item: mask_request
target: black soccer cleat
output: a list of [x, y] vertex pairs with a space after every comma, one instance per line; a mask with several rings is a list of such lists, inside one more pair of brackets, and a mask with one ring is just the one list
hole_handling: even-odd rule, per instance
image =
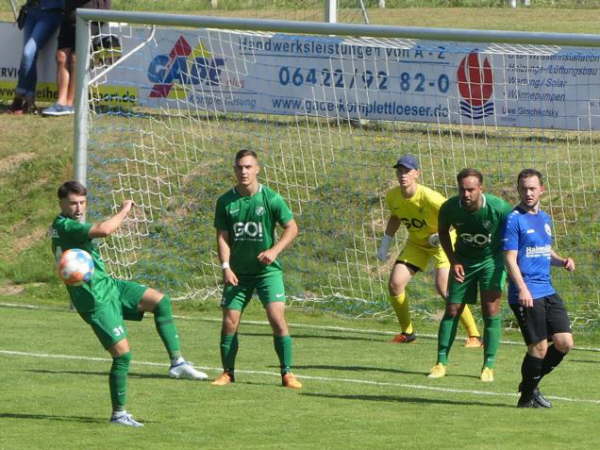
[[538, 404], [533, 395], [529, 395], [521, 394], [521, 396], [518, 401], [517, 406], [517, 408], [542, 408], [542, 406]]
[[536, 387], [533, 392], [533, 398], [536, 403], [541, 407], [544, 408], [552, 408], [552, 404], [549, 400], [544, 397], [540, 390]]
[[[537, 386], [536, 386], [533, 391], [529, 396], [537, 403], [539, 407], [546, 408], [552, 408], [552, 404], [549, 400], [545, 398]], [[522, 383], [523, 385], [522, 381], [519, 385], [519, 390], [522, 394], [521, 398], [523, 398]]]

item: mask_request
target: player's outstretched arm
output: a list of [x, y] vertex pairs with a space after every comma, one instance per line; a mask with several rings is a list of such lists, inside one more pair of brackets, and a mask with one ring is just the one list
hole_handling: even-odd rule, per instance
[[519, 299], [518, 297], [519, 304], [525, 307], [533, 307], [533, 298], [523, 278], [517, 262], [518, 250], [508, 250], [504, 252], [504, 259], [507, 270], [510, 277], [517, 287], [519, 292]]
[[564, 258], [560, 256], [552, 250], [551, 253], [551, 264], [554, 266], [559, 266], [564, 268], [570, 272], [575, 270], [575, 262], [573, 258], [569, 257]]
[[292, 219], [283, 225], [284, 230], [279, 239], [271, 248], [260, 253], [257, 258], [262, 263], [267, 265], [273, 263], [277, 257], [284, 249], [288, 247], [297, 236], [299, 232], [296, 220]]
[[389, 256], [389, 249], [391, 245], [393, 238], [399, 227], [401, 223], [399, 218], [392, 215], [389, 219], [379, 248], [377, 252], [377, 258], [381, 261], [385, 261]]
[[223, 280], [225, 284], [236, 286], [238, 283], [238, 279], [237, 277], [229, 265], [231, 253], [229, 242], [229, 233], [225, 230], [221, 230], [217, 229], [217, 248], [219, 259], [220, 259], [223, 271]]
[[122, 204], [121, 209], [113, 216], [105, 221], [94, 224], [87, 235], [91, 238], [104, 238], [109, 236], [119, 228], [131, 210], [134, 204], [133, 200], [125, 200]]

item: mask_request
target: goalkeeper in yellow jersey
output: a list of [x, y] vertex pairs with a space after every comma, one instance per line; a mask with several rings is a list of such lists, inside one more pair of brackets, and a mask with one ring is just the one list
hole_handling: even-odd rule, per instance
[[[412, 155], [403, 155], [394, 166], [399, 185], [386, 193], [385, 202], [391, 212], [377, 256], [381, 262], [389, 258], [389, 250], [395, 233], [402, 224], [407, 228], [408, 238], [405, 246], [393, 266], [388, 285], [390, 302], [396, 313], [402, 332], [393, 338], [393, 343], [407, 343], [414, 342], [416, 338], [411, 319], [405, 289], [408, 283], [417, 272], [426, 270], [429, 260], [433, 259], [435, 266], [435, 284], [437, 292], [445, 299], [447, 295], [447, 288], [450, 264], [441, 246], [437, 235], [438, 225], [438, 214], [440, 207], [446, 200], [443, 195], [417, 183], [420, 174], [418, 159]], [[475, 348], [481, 347], [480, 335], [470, 310], [466, 306], [460, 319], [468, 334], [465, 346]], [[455, 232], [451, 238], [455, 240]]]

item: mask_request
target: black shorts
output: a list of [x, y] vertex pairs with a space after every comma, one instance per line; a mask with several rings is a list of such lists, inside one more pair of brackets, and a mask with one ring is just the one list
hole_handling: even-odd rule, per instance
[[510, 304], [511, 308], [514, 312], [523, 337], [527, 345], [535, 344], [546, 339], [551, 340], [552, 336], [557, 333], [571, 333], [570, 323], [567, 312], [561, 299], [557, 293], [549, 296], [535, 299], [533, 308], [526, 308], [518, 304]]
[[[58, 39], [57, 49], [70, 49], [74, 54], [76, 44], [75, 39], [76, 29], [76, 25], [74, 20], [67, 16], [61, 24], [59, 32]], [[91, 27], [91, 35], [94, 36], [98, 35], [100, 31], [99, 22], [92, 22]]]

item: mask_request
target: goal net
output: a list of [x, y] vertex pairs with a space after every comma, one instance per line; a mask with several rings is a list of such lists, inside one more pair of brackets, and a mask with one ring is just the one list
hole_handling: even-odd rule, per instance
[[[553, 274], [556, 287], [568, 303], [576, 327], [599, 322], [600, 291], [596, 279], [600, 246], [600, 165], [598, 147], [600, 120], [600, 52], [597, 48], [557, 45], [560, 35], [548, 44], [500, 43], [509, 36], [479, 34], [475, 44], [451, 29], [439, 40], [421, 34], [410, 37], [401, 29], [363, 26], [202, 18], [170, 19], [108, 11], [85, 11], [84, 17], [105, 22], [98, 36], [86, 35], [91, 49], [87, 70], [82, 71], [83, 98], [78, 113], [78, 178], [86, 180], [90, 193], [90, 221], [114, 214], [123, 199], [133, 199], [138, 208], [117, 234], [102, 243], [101, 252], [114, 276], [134, 279], [170, 293], [174, 298], [216, 302], [220, 296], [221, 270], [217, 260], [213, 218], [216, 198], [234, 185], [233, 156], [241, 147], [257, 150], [262, 163], [260, 181], [279, 192], [290, 204], [302, 232], [292, 247], [282, 254], [288, 296], [296, 306], [334, 311], [356, 317], [391, 314], [387, 299], [387, 277], [407, 234], [402, 229], [396, 236], [392, 258], [382, 265], [374, 256], [389, 215], [383, 202], [386, 191], [397, 185], [393, 164], [402, 153], [416, 154], [422, 167], [421, 183], [450, 196], [456, 193], [455, 175], [464, 167], [476, 167], [484, 173], [486, 190], [516, 204], [516, 174], [528, 166], [542, 171], [547, 188], [542, 207], [552, 215], [556, 251], [574, 257], [579, 267], [573, 275], [558, 270]], [[417, 276], [407, 289], [416, 314], [428, 317], [442, 308], [429, 272]]]

